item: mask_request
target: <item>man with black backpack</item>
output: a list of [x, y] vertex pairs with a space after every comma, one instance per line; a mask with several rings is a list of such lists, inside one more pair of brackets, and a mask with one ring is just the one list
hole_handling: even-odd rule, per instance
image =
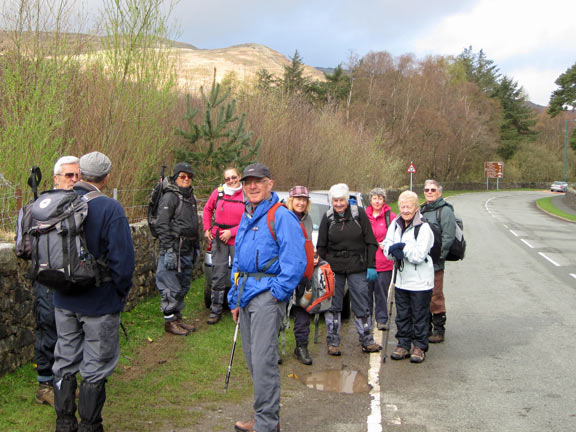
[[[107, 184], [110, 178], [111, 160], [100, 152], [92, 152], [81, 157], [79, 163], [82, 180], [74, 185], [74, 190], [88, 206], [88, 214], [79, 226], [66, 225], [67, 234], [62, 231], [62, 237], [72, 236], [76, 230], [82, 232], [82, 240], [78, 235], [77, 240], [81, 243], [85, 242], [88, 251], [83, 250], [80, 258], [85, 265], [91, 262], [97, 262], [96, 276], [93, 283], [76, 284], [72, 281], [67, 281], [65, 292], [55, 285], [54, 302], [58, 338], [55, 350], [54, 377], [55, 411], [57, 415], [56, 432], [91, 431], [98, 432], [103, 431], [101, 412], [106, 399], [105, 384], [108, 377], [112, 374], [120, 356], [119, 336], [120, 316], [131, 288], [134, 269], [134, 251], [130, 228], [122, 206], [116, 200], [109, 198], [100, 192]], [[75, 399], [77, 384], [76, 375], [79, 371], [82, 377], [79, 393], [78, 411], [81, 421], [79, 425], [76, 416], [76, 403]], [[37, 199], [47, 207], [57, 194]], [[40, 230], [37, 234], [39, 243], [44, 234]], [[73, 251], [69, 249], [70, 259], [77, 258], [72, 256]]]
[[440, 259], [434, 262], [434, 285], [430, 307], [431, 317], [430, 323], [431, 327], [429, 338], [429, 343], [440, 343], [444, 341], [445, 335], [446, 312], [445, 299], [443, 292], [443, 285], [445, 262], [456, 236], [456, 219], [454, 213], [453, 206], [447, 202], [442, 197], [442, 186], [435, 180], [430, 179], [425, 181], [424, 192], [426, 202], [422, 205], [420, 210], [422, 214], [430, 224], [434, 224], [440, 229], [442, 240]]
[[[54, 362], [54, 350], [57, 340], [57, 336], [53, 298], [53, 289], [38, 282], [33, 281], [34, 295], [35, 336], [34, 361], [36, 363], [37, 377], [39, 385], [36, 392], [35, 401], [42, 404], [54, 405], [53, 377], [52, 370]], [[61, 189], [70, 190], [78, 180], [79, 174], [79, 159], [74, 156], [64, 156], [59, 159], [54, 166], [53, 174], [54, 189]], [[23, 258], [30, 259], [31, 257], [22, 256]]]
[[190, 288], [192, 271], [199, 254], [199, 243], [197, 206], [192, 187], [193, 170], [189, 163], [181, 162], [176, 164], [173, 170], [173, 176], [165, 179], [163, 195], [160, 199], [155, 227], [160, 245], [160, 252], [156, 274], [156, 285], [161, 294], [161, 309], [163, 313], [166, 332], [176, 335], [185, 336], [194, 331], [195, 327], [184, 322], [182, 318], [182, 311], [185, 306], [185, 298]]

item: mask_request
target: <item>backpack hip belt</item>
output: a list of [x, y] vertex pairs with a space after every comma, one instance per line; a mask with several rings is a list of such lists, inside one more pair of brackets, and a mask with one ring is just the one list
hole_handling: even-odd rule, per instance
[[219, 227], [217, 228], [226, 229], [230, 229], [235, 227], [239, 225], [237, 224], [232, 225], [226, 224], [221, 224], [216, 222], [215, 221], [213, 225]]

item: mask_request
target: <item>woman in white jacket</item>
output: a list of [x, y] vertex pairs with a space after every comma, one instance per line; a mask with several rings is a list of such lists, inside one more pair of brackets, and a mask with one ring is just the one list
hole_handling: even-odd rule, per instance
[[400, 214], [391, 225], [381, 246], [388, 259], [396, 261], [395, 266], [396, 287], [395, 296], [397, 315], [395, 320], [397, 328], [396, 336], [398, 343], [390, 358], [400, 360], [410, 357], [410, 361], [414, 363], [420, 363], [424, 361], [426, 352], [428, 348], [428, 326], [430, 302], [434, 283], [434, 272], [433, 263], [429, 254], [434, 242], [434, 235], [428, 223], [422, 220], [419, 210], [418, 196], [414, 192], [406, 191], [399, 196], [398, 202]]

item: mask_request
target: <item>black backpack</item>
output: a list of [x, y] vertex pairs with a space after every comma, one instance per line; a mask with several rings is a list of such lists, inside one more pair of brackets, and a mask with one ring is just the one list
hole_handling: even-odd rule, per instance
[[30, 234], [30, 230], [32, 227], [32, 207], [35, 201], [38, 197], [38, 187], [42, 178], [41, 169], [34, 165], [31, 169], [31, 174], [28, 179], [28, 183], [33, 192], [34, 198], [20, 209], [18, 216], [16, 227], [15, 246], [15, 253], [18, 258], [29, 260], [32, 258], [32, 244], [33, 240]]
[[88, 214], [88, 202], [104, 194], [96, 190], [89, 192], [81, 197], [73, 190], [54, 189], [44, 192], [33, 204], [31, 210], [32, 226], [29, 232], [32, 239], [31, 268], [31, 278], [42, 284], [66, 294], [78, 294], [87, 289], [99, 285], [103, 278], [106, 267], [98, 262], [88, 250], [84, 232], [83, 224]]
[[[156, 229], [159, 204], [163, 195], [167, 192], [167, 188], [169, 184], [168, 178], [162, 178], [155, 186], [152, 191], [148, 206], [147, 213], [147, 218], [148, 224], [151, 234], [154, 238], [158, 238], [158, 234]], [[183, 198], [181, 194], [175, 194], [179, 197], [179, 201], [175, 211], [174, 217], [178, 217], [182, 209], [182, 202]]]
[[[442, 238], [440, 230], [435, 224], [429, 222], [425, 217], [421, 217], [422, 222], [428, 224], [432, 231], [434, 236], [434, 242], [429, 254], [433, 262], [433, 263], [437, 263], [440, 259], [441, 254], [442, 250]], [[417, 225], [414, 229], [414, 236], [417, 240], [420, 229], [422, 225]]]
[[[448, 261], [454, 261], [463, 260], [465, 256], [466, 246], [466, 242], [464, 238], [463, 229], [463, 223], [462, 219], [455, 215], [456, 225], [455, 238], [451, 246], [448, 254], [445, 260]], [[441, 225], [441, 207], [436, 212], [436, 217], [439, 225]]]

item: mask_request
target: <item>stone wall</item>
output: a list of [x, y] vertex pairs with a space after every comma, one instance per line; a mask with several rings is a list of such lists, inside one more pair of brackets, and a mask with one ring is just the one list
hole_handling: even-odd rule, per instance
[[572, 187], [568, 186], [567, 190], [563, 199], [564, 204], [569, 207], [575, 210], [576, 210], [576, 190]]
[[[33, 359], [34, 335], [33, 291], [31, 282], [25, 276], [29, 263], [15, 257], [13, 243], [0, 243], [0, 376], [25, 364]], [[157, 294], [155, 283], [155, 273], [157, 258], [157, 249], [156, 240], [152, 238], [146, 223], [143, 222], [131, 225], [132, 233], [136, 255], [136, 271], [133, 279], [134, 284], [129, 296], [126, 310], [130, 309], [143, 300]]]

